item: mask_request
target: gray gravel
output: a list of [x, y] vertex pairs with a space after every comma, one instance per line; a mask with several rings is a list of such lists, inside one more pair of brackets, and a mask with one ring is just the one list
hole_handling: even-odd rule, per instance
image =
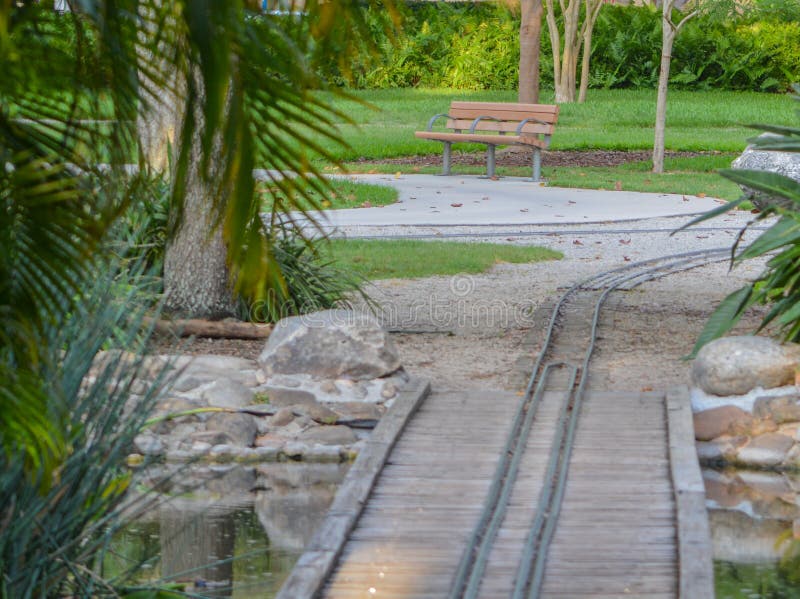
[[[688, 221], [685, 217], [584, 225], [508, 227], [387, 227], [338, 231], [346, 236], [420, 236], [430, 239], [540, 245], [564, 252], [563, 260], [522, 265], [500, 264], [481, 276], [440, 276], [413, 280], [394, 279], [375, 282], [370, 292], [383, 308], [381, 318], [385, 327], [395, 331], [403, 362], [410, 373], [427, 377], [444, 387], [519, 388], [514, 365], [523, 354], [522, 343], [531, 327], [540, 326], [540, 310], [563, 289], [589, 276], [630, 262], [700, 249], [730, 247], [741, 228], [754, 216], [738, 210], [670, 237], [670, 233]], [[689, 351], [711, 310], [723, 297], [760, 273], [764, 262], [747, 262], [730, 271], [727, 261], [655, 281], [630, 292], [620, 293], [609, 304], [606, 329], [600, 328], [603, 341], [597, 355], [597, 382], [608, 389], [635, 389], [685, 383], [686, 364], [680, 358]], [[744, 320], [741, 329], [752, 330], [758, 320], [757, 311]], [[744, 240], [753, 240], [758, 232], [750, 232]]]

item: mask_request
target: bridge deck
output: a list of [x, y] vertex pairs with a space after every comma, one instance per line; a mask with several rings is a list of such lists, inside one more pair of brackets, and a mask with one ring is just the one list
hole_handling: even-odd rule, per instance
[[[678, 480], [679, 494], [673, 483], [674, 475], [693, 477], [692, 469], [671, 462], [693, 458], [692, 452], [673, 450], [691, 443], [691, 439], [670, 443], [665, 395], [654, 393], [588, 393], [582, 410], [558, 525], [548, 552], [541, 597], [710, 597], [710, 558], [697, 557], [703, 552], [703, 515], [676, 508], [676, 496], [694, 487]], [[382, 597], [449, 597], [457, 567], [481, 512], [519, 396], [504, 391], [434, 392], [420, 405], [394, 446], [359, 517], [338, 554], [335, 567], [322, 574], [327, 582], [307, 594], [344, 599]], [[534, 517], [563, 394], [547, 392], [540, 407], [506, 513], [491, 550], [477, 596], [489, 598], [511, 597], [525, 539]], [[689, 523], [690, 532], [679, 542], [679, 518], [699, 519], [700, 525]], [[681, 564], [684, 548], [697, 563]], [[690, 510], [702, 511], [702, 500], [693, 502]], [[696, 568], [688, 582], [686, 567]]]

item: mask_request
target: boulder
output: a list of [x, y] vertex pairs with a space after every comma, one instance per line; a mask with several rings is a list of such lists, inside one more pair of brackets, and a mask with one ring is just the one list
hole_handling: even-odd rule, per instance
[[[800, 183], [800, 153], [762, 150], [750, 145], [745, 150], [743, 154], [733, 161], [732, 168], [739, 169], [757, 170], [774, 172], [792, 178]], [[773, 195], [744, 186], [740, 185], [745, 196], [759, 209], [763, 210], [770, 205], [774, 205], [791, 209], [796, 209], [797, 205], [789, 199]], [[771, 134], [763, 134], [759, 138], [771, 137]]]
[[260, 394], [264, 395], [269, 405], [278, 409], [298, 405], [312, 405], [317, 403], [315, 395], [308, 391], [297, 389], [287, 389], [276, 387], [260, 387]]
[[796, 422], [800, 421], [800, 398], [796, 395], [785, 395], [787, 396], [769, 397], [763, 397], [757, 398], [754, 407], [754, 414], [760, 418], [769, 418], [778, 424], [789, 422]]
[[737, 454], [737, 458], [740, 463], [750, 466], [761, 467], [769, 467], [776, 466], [783, 462], [787, 453], [793, 445], [793, 440], [789, 437], [776, 433], [768, 433], [754, 438], [746, 445], [740, 449]]
[[253, 402], [255, 394], [253, 390], [236, 381], [226, 378], [220, 378], [209, 387], [202, 392], [201, 396], [210, 406], [237, 409], [242, 408], [249, 405]]
[[726, 434], [731, 435], [749, 432], [754, 420], [752, 415], [735, 406], [726, 405], [696, 413], [693, 418], [694, 422], [695, 438], [700, 441], [709, 441]]
[[248, 447], [252, 445], [257, 433], [257, 426], [254, 418], [245, 414], [218, 413], [210, 417], [206, 424], [206, 431], [221, 433], [228, 437], [230, 445], [241, 446]]
[[356, 380], [367, 380], [389, 375], [400, 368], [399, 356], [387, 333], [383, 330], [377, 320], [368, 314], [346, 310], [329, 310], [301, 316], [283, 319], [277, 323], [258, 361], [267, 377], [278, 375], [306, 374], [318, 379], [331, 379], [344, 378]]
[[355, 435], [349, 427], [341, 425], [333, 426], [322, 426], [310, 428], [299, 435], [299, 441], [310, 444], [333, 445], [348, 445], [358, 441]]
[[793, 383], [795, 379], [795, 371], [800, 361], [800, 344], [781, 344], [769, 338], [753, 336], [732, 336], [715, 340], [704, 346], [699, 352], [692, 365], [692, 381], [706, 393], [722, 396], [745, 394], [757, 387], [768, 389]]

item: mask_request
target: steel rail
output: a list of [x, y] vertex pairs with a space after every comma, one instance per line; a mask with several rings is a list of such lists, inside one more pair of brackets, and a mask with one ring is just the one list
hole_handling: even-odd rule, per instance
[[[398, 234], [369, 234], [363, 235], [346, 233], [338, 234], [332, 232], [328, 235], [332, 239], [348, 239], [369, 240], [392, 239], [448, 239], [471, 238], [524, 237], [590, 236], [603, 235], [627, 235], [669, 233], [675, 232], [675, 228], [625, 229], [569, 229], [561, 231], [550, 229], [539, 231], [515, 231], [457, 232], [443, 233], [439, 232]], [[739, 230], [741, 226], [731, 227], [694, 227], [689, 230], [679, 232], [678, 234], [701, 233], [709, 233]], [[766, 231], [770, 227], [748, 227], [749, 231]], [[466, 227], [476, 227], [479, 225], [456, 225]], [[372, 227], [377, 225], [363, 225]], [[440, 227], [443, 225], [436, 225], [433, 227]]]
[[[589, 361], [594, 350], [601, 308], [610, 293], [630, 280], [638, 280], [637, 285], [678, 271], [698, 267], [721, 258], [730, 251], [726, 248], [715, 248], [653, 258], [606, 271], [575, 284], [563, 293], [552, 310], [542, 347], [525, 391], [514, 417], [480, 517], [470, 537], [451, 586], [450, 599], [472, 599], [477, 595], [491, 548], [504, 517], [530, 430], [535, 419], [549, 374], [555, 367], [566, 367], [572, 372], [559, 419], [558, 431], [552, 446], [545, 483], [550, 482], [541, 495], [536, 518], [527, 539], [521, 563], [515, 583], [515, 597], [521, 597], [527, 589], [530, 597], [537, 597], [544, 571], [547, 551], [560, 509], [568, 467], [582, 401], [586, 386]], [[545, 360], [552, 347], [556, 326], [562, 310], [572, 296], [579, 292], [602, 289], [602, 293], [595, 303], [589, 342], [581, 367], [562, 362], [545, 364]], [[649, 266], [645, 272], [630, 272]]]
[[590, 334], [590, 341], [585, 353], [581, 369], [582, 373], [566, 427], [566, 442], [557, 455], [551, 454], [551, 465], [557, 465], [558, 472], [548, 489], [552, 492], [539, 498], [537, 509], [537, 517], [528, 535], [515, 582], [514, 599], [538, 599], [544, 578], [547, 556], [563, 503], [571, 455], [588, 379], [589, 364], [595, 349], [601, 311], [609, 295], [623, 285], [633, 283], [628, 289], [632, 289], [645, 282], [705, 265], [711, 262], [722, 260], [729, 252], [728, 248], [701, 252], [692, 252], [688, 255], [667, 257], [668, 263], [650, 268], [644, 272], [621, 273], [607, 284], [595, 303]]

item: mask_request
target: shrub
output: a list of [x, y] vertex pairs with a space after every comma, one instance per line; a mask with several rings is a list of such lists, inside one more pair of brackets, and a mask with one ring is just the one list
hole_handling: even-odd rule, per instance
[[[745, 230], [740, 235], [732, 250], [734, 256], [732, 265], [748, 259], [770, 255], [764, 271], [751, 283], [732, 293], [723, 300], [709, 319], [694, 348], [692, 356], [706, 343], [729, 332], [749, 307], [759, 304], [772, 306], [762, 321], [759, 330], [772, 323], [776, 324], [786, 340], [800, 341], [800, 182], [768, 171], [728, 170], [721, 173], [736, 182], [777, 197], [789, 199], [793, 209], [777, 205], [771, 205], [757, 217], [756, 224], [776, 213], [780, 216], [779, 220], [740, 252], [736, 253]], [[778, 136], [758, 138], [753, 144], [763, 149], [800, 152], [800, 128], [780, 127], [767, 127]], [[744, 196], [740, 200], [714, 210], [693, 221], [690, 225], [714, 217], [745, 200]], [[800, 95], [800, 84], [794, 88]]]
[[[348, 80], [332, 63], [321, 66], [322, 74], [331, 81], [360, 88], [420, 87], [448, 87], [454, 89], [514, 89], [517, 85], [519, 15], [502, 4], [413, 2], [402, 6], [403, 24], [394, 42], [386, 36], [387, 17], [384, 11], [369, 11], [368, 18], [377, 55], [372, 57], [366, 49], [352, 64], [352, 73]], [[792, 0], [760, 0], [752, 9], [741, 15], [706, 14], [687, 23], [674, 48], [671, 83], [677, 88], [696, 89], [706, 88], [762, 91], [783, 91], [800, 78], [800, 10]], [[594, 30], [590, 86], [609, 88], [654, 88], [658, 78], [661, 38], [660, 12], [652, 7], [604, 6]], [[543, 85], [552, 85], [552, 58], [546, 23], [543, 23], [540, 78]]]

